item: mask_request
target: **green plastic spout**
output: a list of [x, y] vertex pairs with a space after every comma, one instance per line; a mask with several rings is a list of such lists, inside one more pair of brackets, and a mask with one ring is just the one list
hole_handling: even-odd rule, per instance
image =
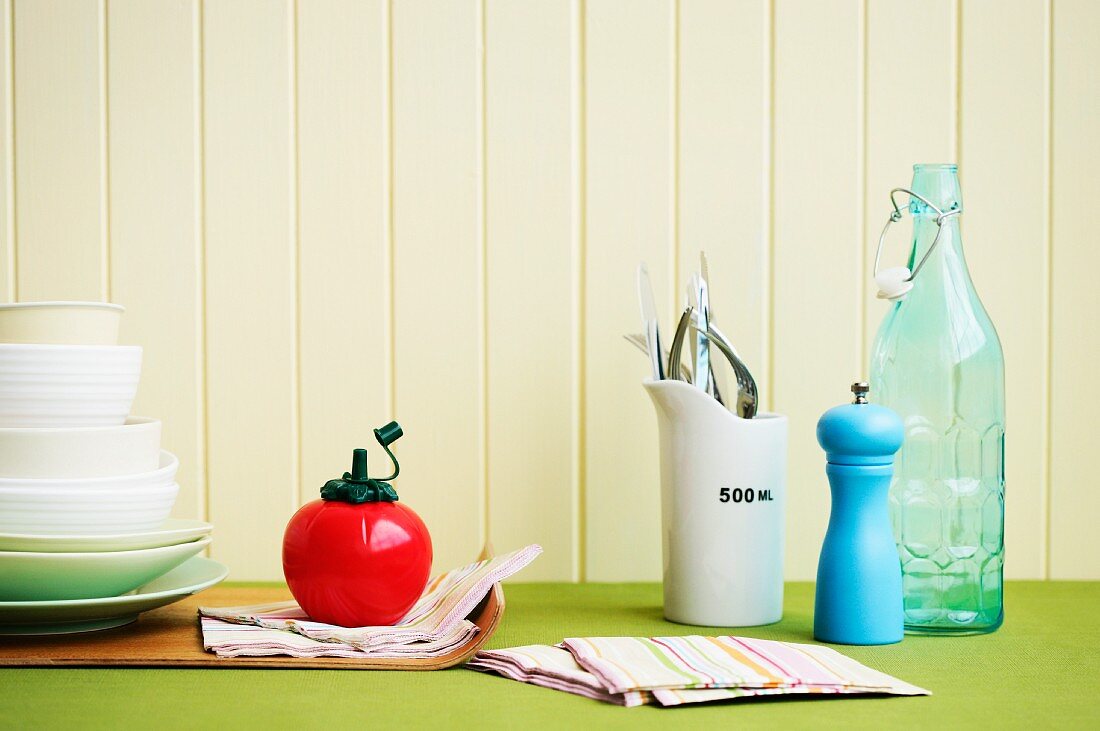
[[358, 481], [365, 481], [368, 479], [367, 468], [367, 449], [357, 448], [353, 452], [353, 462], [350, 474], [352, 479]]

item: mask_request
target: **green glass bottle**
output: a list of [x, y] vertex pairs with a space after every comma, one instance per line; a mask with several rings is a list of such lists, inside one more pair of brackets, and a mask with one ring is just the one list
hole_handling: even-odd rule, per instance
[[905, 424], [904, 443], [897, 457], [890, 492], [891, 520], [902, 564], [906, 632], [925, 634], [975, 634], [995, 631], [1003, 622], [1004, 496], [1004, 359], [998, 336], [975, 290], [963, 254], [959, 223], [962, 204], [956, 165], [916, 165], [911, 190], [933, 206], [911, 197], [909, 211], [915, 221], [908, 269], [915, 270], [908, 293], [893, 302], [877, 334], [871, 361], [871, 384], [876, 401], [900, 414]]

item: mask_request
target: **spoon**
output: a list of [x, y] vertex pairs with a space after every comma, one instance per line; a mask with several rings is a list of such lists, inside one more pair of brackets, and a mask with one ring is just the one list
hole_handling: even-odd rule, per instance
[[[692, 306], [688, 306], [684, 311], [678, 323], [675, 331], [668, 358], [668, 366], [666, 370], [669, 373], [677, 372], [682, 365], [681, 355], [689, 323], [690, 323], [694, 309]], [[692, 378], [684, 379], [691, 383]]]
[[[712, 325], [703, 334], [720, 350], [730, 363], [738, 383], [738, 397], [735, 413], [742, 418], [751, 419], [756, 415], [758, 407], [758, 395], [756, 382], [747, 367], [738, 355], [726, 337], [718, 331]], [[703, 332], [696, 327], [697, 332]]]

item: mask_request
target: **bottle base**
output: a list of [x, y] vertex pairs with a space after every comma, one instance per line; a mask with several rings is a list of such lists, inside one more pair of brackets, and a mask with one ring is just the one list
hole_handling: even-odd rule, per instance
[[1003, 613], [995, 622], [985, 625], [968, 626], [964, 625], [954, 626], [904, 624], [904, 631], [906, 635], [919, 636], [937, 636], [952, 637], [988, 634], [995, 632], [1003, 623]]

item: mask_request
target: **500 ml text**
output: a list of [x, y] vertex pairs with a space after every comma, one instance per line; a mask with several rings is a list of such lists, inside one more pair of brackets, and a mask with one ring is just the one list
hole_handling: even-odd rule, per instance
[[755, 491], [751, 489], [733, 488], [733, 489], [722, 487], [719, 492], [719, 498], [720, 502], [725, 503], [730, 502], [739, 503], [743, 502], [750, 503], [757, 501], [765, 502], [773, 500], [770, 489]]

